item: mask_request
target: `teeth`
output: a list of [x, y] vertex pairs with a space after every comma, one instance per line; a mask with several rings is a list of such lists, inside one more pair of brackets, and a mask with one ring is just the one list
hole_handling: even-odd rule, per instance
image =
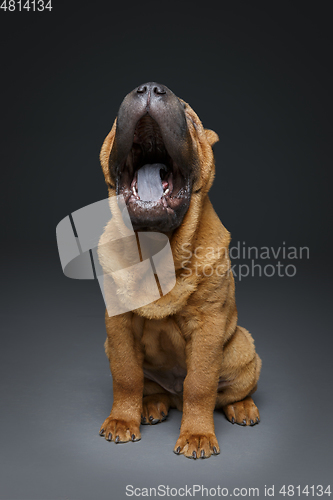
[[164, 191], [164, 195], [168, 194], [170, 191], [170, 189], [168, 188]]
[[138, 197], [138, 194], [136, 190], [135, 185], [132, 186], [132, 191], [134, 195], [134, 196]]

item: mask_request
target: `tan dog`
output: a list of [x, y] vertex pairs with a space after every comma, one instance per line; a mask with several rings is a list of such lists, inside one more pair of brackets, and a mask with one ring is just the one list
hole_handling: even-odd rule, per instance
[[[237, 325], [237, 311], [235, 301], [235, 287], [228, 254], [230, 236], [215, 213], [208, 196], [214, 177], [215, 169], [212, 145], [219, 140], [217, 134], [204, 128], [195, 112], [166, 87], [152, 82], [140, 86], [127, 95], [121, 106], [116, 120], [102, 147], [100, 158], [110, 197], [120, 194], [124, 196], [128, 211], [135, 231], [156, 231], [166, 233], [171, 245], [176, 273], [176, 285], [169, 293], [152, 303], [129, 312], [110, 317], [106, 314], [107, 339], [105, 346], [112, 374], [114, 400], [111, 413], [102, 425], [100, 432], [107, 440], [118, 442], [136, 441], [140, 439], [140, 423], [153, 424], [164, 420], [170, 408], [177, 408], [183, 412], [180, 434], [173, 451], [190, 458], [207, 457], [220, 452], [214, 429], [213, 408], [221, 408], [229, 421], [242, 425], [253, 425], [259, 422], [259, 412], [250, 396], [256, 389], [262, 362], [255, 351], [253, 339], [248, 331]], [[107, 225], [100, 242], [99, 258], [105, 272], [112, 270], [113, 254], [108, 248], [108, 237], [118, 229], [114, 219]], [[126, 246], [119, 240], [122, 259], [126, 260]], [[209, 277], [204, 271], [205, 265], [214, 270]], [[205, 257], [202, 250], [208, 247], [210, 251]], [[135, 283], [130, 291], [135, 298]]]

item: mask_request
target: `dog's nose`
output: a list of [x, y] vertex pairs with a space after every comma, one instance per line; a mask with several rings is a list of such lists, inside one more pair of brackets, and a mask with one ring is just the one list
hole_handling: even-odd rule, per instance
[[154, 85], [152, 89], [152, 91], [156, 94], [161, 95], [166, 94], [166, 88], [161, 85]]
[[135, 91], [139, 94], [149, 94], [162, 95], [167, 93], [167, 92], [166, 88], [162, 85], [158, 84], [154, 82], [149, 82], [139, 86]]

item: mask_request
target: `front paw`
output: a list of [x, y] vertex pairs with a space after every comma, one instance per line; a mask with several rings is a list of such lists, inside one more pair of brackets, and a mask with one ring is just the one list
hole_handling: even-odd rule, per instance
[[216, 437], [214, 433], [200, 433], [196, 434], [188, 432], [181, 432], [173, 451], [177, 454], [183, 454], [188, 458], [208, 458], [212, 455], [216, 455], [220, 453], [220, 449]]
[[140, 440], [141, 436], [139, 428], [139, 424], [133, 420], [125, 420], [108, 417], [104, 422], [101, 427], [99, 434], [104, 437], [108, 441], [113, 441], [116, 443], [123, 443], [131, 441], [135, 442]]

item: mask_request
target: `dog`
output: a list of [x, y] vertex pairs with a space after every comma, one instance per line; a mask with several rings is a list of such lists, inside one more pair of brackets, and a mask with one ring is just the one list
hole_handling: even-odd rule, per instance
[[[262, 362], [255, 350], [253, 338], [246, 329], [238, 325], [234, 281], [228, 251], [230, 235], [217, 216], [209, 199], [208, 192], [213, 183], [215, 168], [212, 146], [220, 139], [215, 132], [205, 128], [192, 108], [165, 86], [152, 81], [139, 86], [126, 96], [121, 105], [116, 119], [101, 148], [100, 159], [108, 190], [109, 199], [119, 195], [123, 197], [134, 231], [162, 233], [168, 237], [173, 256], [176, 279], [173, 289], [153, 302], [130, 311], [111, 316], [106, 312], [107, 337], [105, 347], [113, 379], [113, 403], [111, 413], [101, 426], [100, 433], [106, 440], [121, 443], [141, 440], [140, 424], [155, 424], [165, 420], [171, 407], [183, 411], [180, 432], [173, 451], [189, 458], [205, 458], [221, 453], [215, 433], [213, 411], [221, 408], [229, 421], [241, 425], [254, 425], [260, 422], [259, 412], [251, 396], [256, 390]], [[106, 274], [112, 267], [114, 252], [108, 246], [108, 237], [116, 231], [115, 222], [111, 220], [106, 226], [100, 241], [98, 252], [100, 263]], [[118, 240], [121, 259], [125, 258], [126, 247]], [[202, 248], [216, 249], [203, 256]], [[216, 272], [204, 273], [205, 265]], [[131, 294], [135, 298], [135, 284]]]

